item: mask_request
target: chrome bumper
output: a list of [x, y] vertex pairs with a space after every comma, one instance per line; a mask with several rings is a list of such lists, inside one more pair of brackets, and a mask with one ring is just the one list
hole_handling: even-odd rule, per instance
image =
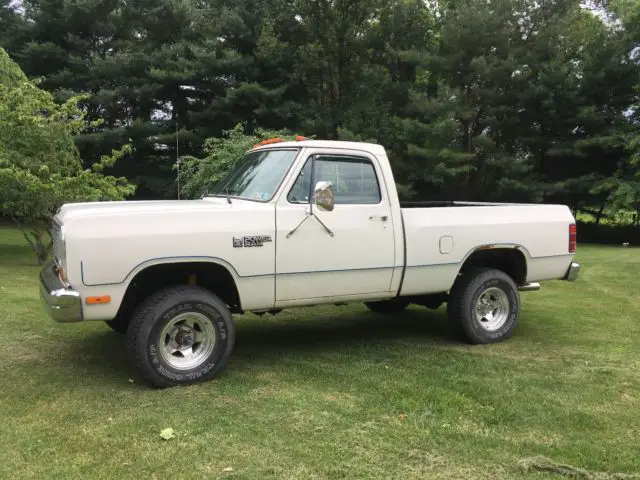
[[562, 279], [563, 280], [570, 281], [574, 281], [578, 278], [580, 270], [580, 264], [576, 263], [577, 262], [572, 262], [567, 271]]
[[55, 321], [61, 323], [70, 323], [82, 321], [82, 303], [79, 293], [71, 289], [65, 287], [59, 278], [55, 270], [55, 266], [53, 262], [48, 262], [42, 269], [40, 273], [40, 296], [45, 309], [48, 315]]
[[540, 283], [536, 282], [532, 282], [523, 285], [519, 285], [518, 288], [519, 291], [526, 292], [536, 291], [540, 290]]

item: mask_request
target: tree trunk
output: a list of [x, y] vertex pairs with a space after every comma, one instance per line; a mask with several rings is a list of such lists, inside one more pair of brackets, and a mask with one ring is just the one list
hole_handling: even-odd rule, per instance
[[29, 233], [16, 217], [12, 217], [12, 219], [20, 229], [24, 237], [27, 241], [36, 255], [36, 260], [38, 265], [43, 265], [48, 259], [50, 250], [53, 246], [51, 241], [46, 245], [44, 241], [46, 233], [34, 226]]
[[47, 248], [43, 245], [39, 245], [39, 247], [37, 251], [36, 252], [37, 262], [39, 266], [43, 265], [48, 259], [49, 253], [48, 248]]
[[605, 201], [603, 201], [598, 212], [596, 216], [596, 225], [600, 225], [601, 219], [602, 219], [603, 211], [605, 207], [606, 203], [606, 199]]

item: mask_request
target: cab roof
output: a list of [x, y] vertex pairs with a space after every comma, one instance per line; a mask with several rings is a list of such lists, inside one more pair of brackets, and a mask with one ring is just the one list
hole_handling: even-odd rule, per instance
[[254, 145], [251, 151], [272, 148], [302, 147], [307, 148], [316, 148], [339, 149], [367, 151], [375, 155], [385, 155], [385, 150], [383, 146], [378, 144], [363, 142], [340, 141], [328, 140], [311, 140], [304, 137], [297, 137], [296, 141], [289, 141], [278, 138], [268, 139]]

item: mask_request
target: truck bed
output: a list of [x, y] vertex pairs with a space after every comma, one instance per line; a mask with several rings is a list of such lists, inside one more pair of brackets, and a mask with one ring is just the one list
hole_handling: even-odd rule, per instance
[[[568, 250], [569, 226], [574, 220], [568, 207], [560, 205], [534, 204], [512, 204], [457, 202], [402, 202], [401, 207], [405, 240], [406, 269], [400, 295], [412, 295], [447, 291], [453, 283], [461, 265], [475, 249], [516, 248], [524, 255], [527, 265], [526, 282], [532, 282], [562, 277], [573, 257]], [[447, 207], [462, 207], [453, 209]]]
[[538, 205], [536, 204], [528, 204], [506, 203], [478, 202], [452, 201], [450, 200], [434, 200], [430, 201], [400, 201], [400, 207], [409, 209], [414, 208], [425, 208], [448, 207], [477, 207], [498, 206], [521, 205]]

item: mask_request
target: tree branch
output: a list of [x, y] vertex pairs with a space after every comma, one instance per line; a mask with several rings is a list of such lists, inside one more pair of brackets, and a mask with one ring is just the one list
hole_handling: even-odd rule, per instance
[[17, 219], [16, 217], [12, 215], [11, 217], [14, 222], [19, 228], [23, 234], [24, 237], [28, 242], [33, 250], [36, 254], [38, 250], [37, 247], [29, 237], [27, 232], [23, 226]]

